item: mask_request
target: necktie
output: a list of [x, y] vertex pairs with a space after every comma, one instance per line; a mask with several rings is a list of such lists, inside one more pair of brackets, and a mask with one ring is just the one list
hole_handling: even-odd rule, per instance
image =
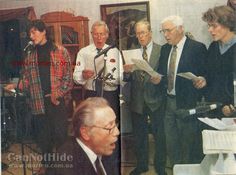
[[103, 49], [99, 48], [95, 48], [97, 49], [97, 54], [101, 52], [100, 51]]
[[145, 61], [148, 61], [148, 56], [146, 51], [147, 49], [146, 45], [145, 47], [144, 45], [143, 50], [142, 56]]
[[[144, 60], [148, 62], [148, 56], [146, 51], [147, 49], [146, 45], [145, 47], [144, 45], [143, 50], [142, 56]], [[141, 80], [143, 81], [144, 80], [145, 72], [146, 71], [141, 71]]]
[[169, 63], [168, 76], [168, 91], [171, 92], [169, 91], [173, 90], [174, 86], [174, 77], [176, 64], [177, 54], [177, 50], [176, 52], [177, 46], [173, 46], [173, 47]]
[[105, 175], [105, 173], [102, 167], [101, 162], [97, 156], [96, 162], [95, 160], [95, 164], [97, 171], [97, 175]]

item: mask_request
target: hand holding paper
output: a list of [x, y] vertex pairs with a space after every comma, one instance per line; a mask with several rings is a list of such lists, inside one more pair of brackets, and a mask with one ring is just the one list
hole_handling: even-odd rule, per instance
[[144, 60], [134, 59], [132, 59], [132, 60], [137, 67], [137, 68], [146, 72], [152, 77], [161, 77], [162, 75], [154, 71], [150, 65]]
[[195, 88], [200, 89], [204, 87], [205, 85], [206, 87], [206, 81], [204, 77], [200, 76], [198, 76], [198, 77], [191, 72], [185, 72], [181, 73], [176, 74], [179, 76], [187, 79], [193, 81], [193, 84]]
[[161, 80], [162, 77], [160, 76], [154, 76], [156, 77], [151, 77], [150, 80], [153, 84], [159, 84]]
[[124, 65], [123, 66], [124, 72], [127, 73], [132, 72], [134, 68], [134, 64], [126, 64]]
[[194, 87], [198, 89], [200, 89], [204, 87], [205, 85], [206, 87], [206, 81], [204, 77], [198, 76], [200, 77], [195, 78], [192, 80], [193, 82]]

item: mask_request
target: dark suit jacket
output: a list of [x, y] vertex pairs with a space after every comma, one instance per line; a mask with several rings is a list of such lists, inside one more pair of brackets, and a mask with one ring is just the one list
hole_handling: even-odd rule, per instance
[[[64, 167], [56, 168], [54, 170], [54, 175], [97, 175], [97, 174], [94, 168], [87, 155], [78, 143], [74, 137], [70, 138], [69, 138], [66, 143], [61, 146], [58, 150], [58, 153], [61, 155], [65, 154], [67, 157], [67, 155], [71, 155], [73, 156], [73, 160], [71, 161], [65, 161], [55, 162], [56, 166], [62, 166]], [[107, 175], [112, 175], [115, 173], [113, 172], [114, 168], [113, 167], [104, 162], [103, 161], [103, 165], [106, 171]]]
[[[187, 38], [183, 48], [177, 70], [177, 73], [186, 72], [191, 72], [196, 75], [199, 76], [205, 76], [205, 62], [207, 50], [205, 45], [201, 43], [191, 39]], [[200, 100], [201, 95], [201, 91], [196, 89], [193, 85], [192, 81], [176, 76], [176, 85], [175, 83], [176, 96], [177, 108], [186, 108], [195, 107], [198, 100]], [[164, 75], [163, 79], [161, 80], [161, 84], [164, 88], [166, 94], [167, 90], [167, 74], [168, 58], [171, 51], [172, 46], [168, 44], [166, 44], [162, 47], [161, 51], [159, 67], [158, 72]]]
[[[158, 85], [156, 85], [150, 82], [150, 77], [151, 76], [146, 73], [145, 74], [143, 82], [141, 79], [141, 71], [139, 70], [135, 70], [134, 72], [130, 73], [124, 73], [124, 81], [130, 81], [131, 83], [131, 98], [130, 103], [131, 111], [141, 114], [143, 113], [143, 107], [145, 102], [151, 110], [154, 111], [158, 109], [161, 103], [162, 99], [162, 95], [163, 93], [158, 89]], [[153, 46], [149, 62], [149, 64], [155, 71], [157, 68], [159, 63], [159, 59], [161, 46], [156, 44], [157, 43], [153, 43]]]

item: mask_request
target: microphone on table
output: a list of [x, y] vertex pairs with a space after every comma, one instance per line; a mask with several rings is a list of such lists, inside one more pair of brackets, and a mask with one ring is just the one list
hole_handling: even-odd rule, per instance
[[197, 108], [187, 109], [179, 109], [175, 111], [177, 112], [175, 112], [178, 117], [181, 118], [186, 118], [184, 117], [189, 116], [197, 114], [203, 114], [212, 110], [216, 109], [221, 106], [223, 105], [220, 103], [211, 103], [213, 104], [208, 104], [197, 106], [195, 107]]

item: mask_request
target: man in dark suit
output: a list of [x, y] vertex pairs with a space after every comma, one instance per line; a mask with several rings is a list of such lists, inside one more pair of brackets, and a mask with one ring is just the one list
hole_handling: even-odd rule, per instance
[[63, 145], [61, 147], [58, 151], [58, 153], [61, 157], [63, 155], [67, 158], [66, 161], [62, 160], [55, 162], [55, 167], [57, 167], [55, 174], [58, 175], [111, 175], [118, 174], [113, 170], [118, 169], [112, 166], [117, 165], [112, 162], [104, 162], [102, 159], [103, 156], [107, 156], [112, 154], [115, 148], [119, 133], [116, 122], [116, 117], [114, 112], [105, 99], [100, 97], [90, 97], [81, 103], [76, 110], [73, 117], [73, 126], [74, 136]]
[[[124, 81], [131, 81], [131, 104], [130, 104], [132, 115], [131, 117], [132, 121], [132, 125], [135, 142], [134, 146], [137, 160], [137, 164], [135, 169], [129, 175], [138, 175], [144, 172], [148, 172], [148, 136], [149, 132], [148, 125], [148, 116], [150, 119], [150, 123], [152, 131], [155, 141], [155, 150], [154, 165], [156, 172], [160, 175], [165, 175], [165, 162], [166, 158], [165, 153], [165, 141], [163, 119], [163, 102], [162, 91], [156, 87], [155, 82], [158, 77], [152, 77], [145, 72], [140, 70], [136, 70], [132, 72], [133, 65], [124, 65]], [[140, 50], [140, 54], [142, 54], [143, 58], [154, 70], [157, 69], [159, 62], [159, 56], [161, 47], [152, 41], [152, 34], [151, 27], [148, 21], [138, 21], [135, 26], [136, 37], [137, 37], [141, 46]]]
[[[194, 161], [200, 161], [195, 150], [197, 145], [199, 145], [200, 140], [196, 139], [200, 137], [198, 130], [197, 117], [194, 115], [188, 117], [176, 115], [176, 111], [179, 109], [187, 109], [196, 107], [198, 101], [201, 95], [200, 90], [206, 85], [206, 81], [204, 77], [204, 62], [207, 50], [204, 44], [188, 38], [184, 34], [183, 19], [178, 16], [170, 16], [161, 21], [162, 32], [167, 42], [166, 44], [162, 46], [160, 58], [160, 62], [158, 72], [163, 75], [160, 80], [160, 85], [165, 88], [166, 97], [166, 112], [164, 122], [166, 138], [167, 152], [172, 168], [174, 164], [185, 163], [197, 163]], [[190, 80], [177, 75], [177, 73], [190, 72], [196, 75], [196, 77]]]

